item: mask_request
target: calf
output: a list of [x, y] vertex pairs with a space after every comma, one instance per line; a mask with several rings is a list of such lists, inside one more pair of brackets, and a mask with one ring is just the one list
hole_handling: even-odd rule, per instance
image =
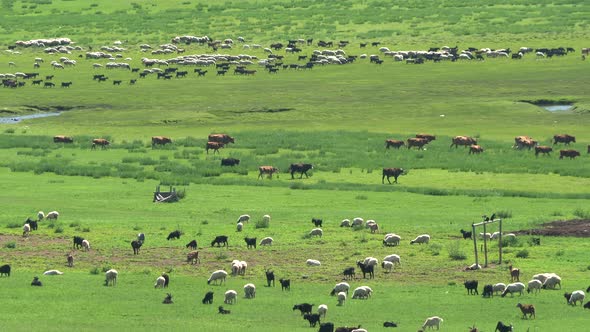
[[207, 142], [206, 147], [206, 152], [208, 155], [208, 152], [211, 148], [213, 151], [213, 153], [218, 152], [219, 152], [219, 149], [224, 147], [224, 143], [216, 142]]
[[206, 293], [202, 301], [203, 304], [212, 304], [213, 300], [213, 295], [215, 294], [211, 291], [210, 291]]
[[181, 232], [178, 230], [176, 230], [172, 232], [167, 236], [167, 240], [175, 239], [179, 239], [181, 235]]
[[313, 304], [304, 303], [302, 304], [298, 304], [294, 305], [293, 310], [300, 310], [301, 314], [302, 315], [307, 314], [311, 314], [313, 308]]
[[282, 279], [282, 278], [278, 281], [280, 281], [283, 292], [285, 290], [289, 290], [290, 292], [290, 279]]
[[259, 172], [258, 179], [262, 178], [264, 174], [268, 175], [269, 179], [272, 179], [272, 175], [279, 172], [279, 169], [275, 167], [271, 166], [260, 166], [259, 168]]
[[310, 326], [311, 327], [315, 327], [317, 323], [321, 323], [320, 320], [320, 315], [316, 313], [312, 314], [307, 313], [302, 317], [309, 322]]
[[188, 248], [192, 250], [196, 250], [198, 246], [197, 243], [197, 241], [193, 239], [193, 240], [189, 242], [186, 246], [186, 248]]
[[312, 223], [317, 227], [322, 227], [322, 221], [323, 223], [322, 219], [320, 219], [312, 218]]
[[468, 292], [468, 294], [478, 295], [478, 282], [479, 281], [475, 280], [464, 281], [464, 285]]
[[256, 248], [256, 244], [257, 238], [251, 238], [245, 237], [244, 239], [247, 245], [247, 248], [250, 249], [252, 247]]

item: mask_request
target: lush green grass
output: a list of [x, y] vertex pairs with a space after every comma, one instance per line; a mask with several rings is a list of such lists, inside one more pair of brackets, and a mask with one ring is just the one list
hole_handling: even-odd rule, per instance
[[[530, 54], [518, 61], [502, 59], [409, 65], [388, 59], [379, 67], [361, 59], [343, 66], [320, 66], [308, 71], [284, 70], [273, 76], [260, 69], [254, 77], [216, 76], [213, 67], [206, 77], [197, 77], [191, 70], [185, 79], [159, 80], [150, 75], [133, 86], [126, 83], [138, 75], [121, 70], [92, 69], [92, 64], [110, 61], [79, 58], [85, 50], [66, 55], [79, 62], [74, 69], [54, 70], [48, 64], [62, 55], [44, 55], [40, 49], [17, 49], [21, 54], [1, 53], [0, 73], [39, 72], [41, 78], [55, 73], [56, 89], [33, 86], [0, 90], [0, 114], [8, 116], [64, 109], [62, 115], [0, 126], [0, 263], [14, 266], [11, 278], [0, 278], [2, 323], [5, 330], [179, 330], [298, 331], [311, 330], [292, 307], [296, 303], [329, 304], [328, 318], [338, 326], [359, 324], [371, 331], [379, 330], [384, 320], [398, 321], [400, 331], [416, 331], [427, 316], [438, 315], [445, 319], [442, 330], [461, 331], [474, 324], [484, 331], [492, 331], [498, 320], [514, 323], [516, 330], [577, 330], [586, 312], [566, 305], [562, 294], [588, 286], [588, 240], [575, 238], [543, 237], [541, 246], [531, 246], [525, 234], [503, 251], [504, 260], [521, 269], [524, 283], [537, 273], [554, 271], [563, 277], [563, 290], [492, 299], [466, 295], [462, 281], [478, 278], [480, 285], [510, 281], [506, 264], [498, 265], [497, 244], [490, 244], [490, 267], [476, 273], [463, 270], [474, 261], [473, 242], [462, 240], [460, 232], [493, 212], [503, 218], [505, 231], [529, 230], [556, 219], [588, 218], [590, 169], [586, 152], [590, 104], [586, 61], [580, 61], [580, 48], [586, 46], [588, 4], [584, 2], [543, 2], [373, 1], [156, 1], [112, 2], [48, 0], [12, 1], [0, 1], [0, 43], [9, 45], [18, 40], [58, 36], [69, 37], [85, 49], [123, 40], [131, 67], [143, 68], [139, 59], [145, 56], [167, 59], [175, 57], [139, 52], [139, 43], [164, 44], [177, 35], [208, 35], [216, 39], [243, 37], [266, 48], [272, 42], [314, 37], [314, 46], [301, 46], [309, 56], [318, 40], [350, 40], [347, 55], [378, 54], [378, 47], [359, 48], [359, 42], [378, 40], [393, 50], [426, 49], [433, 46], [488, 47], [575, 47], [576, 53], [542, 60]], [[375, 280], [354, 279], [350, 286], [370, 285], [376, 293], [367, 301], [349, 299], [342, 308], [328, 294], [344, 268], [369, 255], [381, 259], [392, 252], [401, 255], [403, 265], [388, 275], [378, 267]], [[560, 146], [548, 157], [511, 149], [516, 135], [529, 135], [548, 146], [556, 133], [571, 133], [578, 139], [571, 147], [584, 152], [579, 159], [558, 160]], [[406, 139], [421, 131], [438, 137], [423, 150], [384, 150], [384, 139]], [[206, 279], [213, 270], [229, 269], [232, 259], [246, 260], [250, 267], [245, 277], [230, 277], [224, 286], [206, 286]], [[186, 190], [186, 198], [175, 204], [152, 204], [152, 191], [160, 184]], [[59, 221], [45, 222], [26, 239], [21, 237], [23, 221], [40, 211], [60, 211]], [[228, 132], [237, 142], [213, 155], [204, 152], [207, 133]], [[454, 135], [473, 135], [486, 150], [482, 155], [468, 155], [465, 148], [448, 148]], [[381, 233], [338, 227], [342, 219], [358, 217], [377, 220]], [[76, 251], [75, 268], [66, 268], [65, 261], [74, 234], [90, 239], [91, 252]], [[543, 100], [571, 100], [575, 111], [551, 113], [525, 101]], [[291, 278], [291, 292], [265, 287], [264, 269], [272, 267], [278, 278]], [[313, 162], [311, 178], [291, 180], [286, 171], [290, 162]], [[241, 294], [229, 317], [216, 314], [226, 289], [235, 289]], [[381, 167], [402, 167], [410, 171], [394, 185], [381, 185]], [[186, 243], [197, 238], [203, 263], [194, 267], [186, 264]], [[248, 251], [243, 236], [274, 237], [274, 246]], [[259, 165], [274, 165], [281, 169], [280, 178], [257, 180]], [[533, 303], [537, 308], [537, 320], [522, 320], [516, 302]], [[311, 217], [324, 219], [324, 237], [308, 238]], [[172, 276], [169, 291], [153, 290], [154, 279], [165, 270]], [[400, 247], [382, 247], [383, 234], [393, 231], [403, 237]], [[120, 270], [118, 286], [103, 288], [104, 270]], [[151, 150], [151, 135], [170, 135], [174, 144]], [[141, 231], [147, 239], [138, 257], [133, 255], [129, 243]], [[108, 137], [113, 144], [106, 150], [90, 151], [91, 138]], [[251, 281], [258, 287], [256, 300], [243, 299], [242, 286]], [[235, 219], [245, 212], [253, 217], [241, 234], [235, 231]], [[209, 241], [221, 234], [229, 235], [230, 248], [212, 248]], [[422, 232], [433, 236], [430, 245], [409, 245], [409, 241]], [[229, 53], [267, 57], [263, 50], [243, 50], [238, 43]], [[221, 168], [219, 159], [230, 156], [242, 159], [239, 167]], [[56, 134], [72, 135], [76, 143], [64, 146], [51, 142]], [[182, 45], [188, 54], [211, 53], [205, 45]], [[214, 306], [199, 303], [207, 290], [215, 290]], [[273, 216], [269, 228], [254, 228], [264, 213]], [[178, 229], [184, 233], [181, 240], [167, 241], [168, 232]], [[42, 276], [42, 271], [55, 268], [65, 271], [64, 276]], [[28, 285], [37, 274], [46, 286], [34, 289]], [[166, 292], [173, 293], [175, 305], [160, 304]], [[308, 257], [322, 261], [320, 268], [305, 267]], [[99, 72], [110, 77], [105, 84], [91, 80]], [[299, 63], [295, 55], [285, 54], [284, 64]], [[46, 59], [39, 69], [31, 68], [35, 57]], [[111, 80], [124, 80], [121, 86], [113, 86]], [[58, 86], [72, 80], [69, 90]]]

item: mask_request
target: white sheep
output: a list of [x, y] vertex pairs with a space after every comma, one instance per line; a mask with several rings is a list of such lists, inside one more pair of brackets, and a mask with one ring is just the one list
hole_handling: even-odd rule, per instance
[[52, 219], [57, 220], [59, 216], [59, 213], [56, 211], [52, 211], [48, 213], [47, 212], [46, 219]]
[[515, 282], [517, 283], [512, 283], [507, 285], [506, 288], [502, 294], [501, 297], [503, 297], [507, 294], [510, 293], [512, 297], [514, 295], [512, 294], [517, 292], [521, 294], [519, 295], [522, 295], [525, 288], [525, 286], [524, 284], [520, 282]]
[[319, 315], [324, 317], [325, 319], [328, 310], [328, 306], [325, 304], [320, 304], [318, 307], [318, 313]]
[[330, 294], [332, 296], [340, 292], [345, 292], [347, 295], [350, 287], [350, 285], [349, 284], [345, 282], [341, 282], [341, 283], [336, 284]]
[[210, 284], [212, 280], [213, 281], [216, 286], [218, 280], [220, 280], [220, 284], [224, 283], [228, 274], [226, 271], [222, 270], [217, 270], [212, 273], [207, 282], [207, 284]]
[[497, 231], [493, 233], [492, 233], [490, 237], [491, 240], [494, 240], [499, 238], [500, 234], [501, 233]]
[[269, 224], [271, 220], [271, 216], [269, 215], [264, 215], [262, 218], [262, 220], [263, 222], [268, 224], [268, 222]]
[[84, 239], [82, 242], [82, 247], [83, 247], [85, 251], [89, 251], [90, 249], [90, 244], [88, 240]]
[[362, 226], [364, 222], [364, 219], [359, 217], [357, 217], [353, 219], [352, 223], [352, 227], [357, 226]]
[[45, 275], [63, 275], [63, 272], [62, 272], [58, 270], [49, 270], [42, 273]]
[[431, 328], [432, 329], [435, 325], [438, 331], [440, 327], [440, 323], [444, 322], [443, 321], [443, 319], [437, 316], [433, 316], [426, 319], [422, 327], [423, 331], [427, 327]]
[[166, 279], [162, 276], [159, 276], [156, 280], [156, 282], [154, 286], [154, 288], [164, 288]]
[[372, 257], [366, 257], [363, 262], [364, 265], [369, 266], [377, 266], [378, 264], [378, 260], [376, 258]]
[[227, 304], [233, 304], [237, 303], [237, 292], [234, 290], [229, 290], [225, 292], [224, 297], [224, 303]]
[[232, 277], [233, 276], [235, 276], [241, 274], [242, 265], [240, 260], [233, 260], [231, 264]]
[[346, 300], [347, 296], [348, 295], [344, 292], [339, 292], [337, 295], [338, 302], [338, 306], [342, 306]]
[[39, 211], [37, 217], [38, 215], [38, 221], [40, 221], [44, 219], [45, 217], [45, 215], [43, 211]]
[[384, 261], [388, 261], [392, 263], [396, 263], [401, 266], [401, 259], [399, 255], [395, 254], [392, 254], [387, 256], [382, 260]]
[[578, 301], [579, 301], [581, 305], [582, 305], [585, 298], [585, 294], [584, 291], [580, 290], [579, 290], [572, 292], [572, 293], [568, 301], [568, 304], [576, 306]]
[[560, 290], [561, 288], [561, 278], [557, 275], [550, 275], [545, 281], [542, 287], [542, 288], [547, 289], [547, 288], [554, 289], [555, 289], [556, 285], [559, 285]]
[[266, 237], [261, 240], [259, 245], [261, 246], [266, 245], [272, 245], [273, 241], [275, 241], [271, 238], [273, 237]]
[[244, 291], [246, 299], [247, 298], [255, 298], [256, 292], [256, 288], [254, 284], [250, 283], [249, 283], [244, 286]]
[[366, 288], [362, 287], [358, 287], [353, 291], [353, 295], [352, 298], [355, 299], [368, 299], [369, 296], [368, 291]]
[[309, 236], [317, 236], [322, 237], [323, 233], [323, 230], [320, 228], [314, 228], [309, 232]]
[[321, 265], [320, 261], [312, 259], [307, 259], [306, 264], [309, 266], [321, 266]]
[[[485, 238], [486, 240], [490, 240], [492, 235], [491, 233], [485, 233]], [[479, 233], [480, 238], [483, 239], [484, 239], [484, 233]]]
[[244, 276], [248, 267], [248, 265], [246, 261], [240, 261], [241, 268], [239, 272], [240, 275]]
[[543, 273], [539, 274], [535, 274], [532, 278], [540, 281], [543, 283], [545, 283], [546, 280], [552, 276], [556, 276], [556, 274], [554, 273]]
[[243, 228], [243, 224], [242, 222], [238, 222], [236, 226], [236, 228], [237, 232], [241, 232]]
[[251, 217], [247, 214], [243, 214], [245, 215], [240, 215], [237, 221], [238, 223], [243, 222], [241, 223], [249, 222], [250, 218]]
[[542, 282], [536, 279], [533, 279], [528, 282], [527, 293], [531, 293], [532, 292], [536, 293], [540, 292], [541, 289], [543, 284]]
[[367, 292], [368, 297], [372, 297], [371, 296], [373, 292], [373, 290], [368, 286], [360, 286], [360, 287], [365, 289]]
[[369, 332], [365, 329], [361, 328], [357, 328], [351, 331], [352, 332]]
[[112, 286], [115, 286], [117, 281], [118, 273], [116, 270], [112, 269], [111, 269], [105, 272], [105, 286], [109, 286], [109, 282]]
[[417, 236], [414, 240], [413, 240], [409, 243], [412, 244], [416, 243], [423, 244], [428, 244], [430, 240], [430, 236], [428, 234], [425, 234]]
[[396, 246], [400, 244], [401, 238], [399, 235], [392, 233], [388, 233], [390, 234], [386, 234], [383, 241], [383, 244], [387, 246]]
[[348, 219], [343, 219], [340, 224], [340, 227], [350, 227], [350, 220]]
[[373, 224], [369, 224], [369, 228], [371, 232], [371, 233], [375, 233], [379, 231], [379, 227], [377, 223], [371, 223]]
[[376, 224], [376, 221], [371, 219], [369, 220], [367, 220], [365, 224], [365, 228], [370, 228], [371, 225]]
[[386, 271], [390, 273], [394, 267], [394, 263], [393, 263], [389, 261], [383, 261], [381, 267], [382, 265], [382, 268], [386, 270]]
[[497, 283], [493, 285], [493, 291], [495, 294], [504, 292], [505, 288], [506, 290], [506, 285], [503, 283]]
[[29, 225], [28, 223], [23, 225], [23, 235], [24, 237], [28, 237], [31, 230], [31, 228], [30, 223]]

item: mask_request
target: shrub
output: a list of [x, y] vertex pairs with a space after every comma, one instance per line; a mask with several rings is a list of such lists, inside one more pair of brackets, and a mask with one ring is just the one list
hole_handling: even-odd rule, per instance
[[502, 240], [502, 246], [505, 247], [511, 246], [512, 247], [520, 247], [523, 245], [519, 238], [515, 237], [503, 237]]
[[255, 227], [256, 229], [261, 228], [269, 228], [269, 222], [263, 219], [261, 219], [257, 221]]
[[580, 208], [576, 208], [573, 213], [576, 216], [582, 219], [590, 219], [590, 211], [584, 210]]
[[94, 275], [98, 275], [100, 273], [100, 269], [97, 267], [95, 267], [90, 270], [90, 274]]
[[365, 195], [357, 195], [355, 198], [355, 199], [360, 200], [366, 200], [369, 198]]
[[497, 211], [496, 214], [497, 217], [503, 219], [511, 218], [512, 216], [512, 211], [500, 210], [501, 211]]
[[437, 256], [439, 255], [442, 248], [442, 245], [437, 243], [433, 244], [430, 244], [429, 249], [429, 250], [433, 256]]
[[84, 227], [86, 228], [82, 228], [82, 232], [90, 232], [90, 228], [88, 227]]
[[447, 245], [447, 249], [449, 254], [449, 257], [454, 260], [465, 260], [467, 257], [465, 253], [463, 251], [460, 246], [460, 241], [453, 241]]
[[62, 226], [57, 226], [54, 231], [56, 233], [63, 233], [64, 230]]
[[22, 226], [20, 224], [15, 222], [10, 222], [12, 223], [9, 223], [5, 226], [8, 228], [18, 228]]
[[216, 260], [221, 261], [223, 261], [227, 259], [228, 257], [228, 255], [223, 251], [218, 251], [215, 255]]
[[15, 130], [14, 128], [9, 128], [4, 131], [4, 132], [8, 134], [12, 134], [16, 131]]
[[524, 250], [521, 250], [516, 253], [516, 257], [521, 258], [527, 258], [529, 257], [529, 253], [527, 249], [522, 249]]
[[7, 242], [4, 246], [5, 248], [12, 249], [16, 248], [16, 242], [12, 241], [13, 242]]
[[78, 222], [73, 222], [69, 224], [69, 227], [79, 227], [80, 225], [80, 223]]

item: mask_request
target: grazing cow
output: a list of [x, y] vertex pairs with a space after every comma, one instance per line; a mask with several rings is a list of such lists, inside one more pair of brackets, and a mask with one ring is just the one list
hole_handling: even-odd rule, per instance
[[245, 237], [244, 239], [247, 245], [247, 249], [254, 247], [254, 249], [256, 248], [256, 244], [257, 238], [251, 238]]
[[300, 175], [300, 179], [302, 179], [303, 174], [305, 174], [307, 179], [308, 177], [307, 171], [314, 168], [312, 164], [302, 163], [294, 163], [296, 164], [291, 164], [288, 170], [286, 171], [291, 173], [292, 179], [294, 179], [294, 173], [299, 171]]
[[215, 294], [211, 291], [210, 291], [206, 293], [202, 301], [203, 304], [212, 304], [213, 300], [213, 295]]
[[546, 146], [536, 146], [535, 149], [535, 156], [538, 156], [539, 153], [541, 153], [545, 155], [549, 155], [552, 150], [553, 150], [552, 147]]
[[355, 277], [355, 268], [353, 267], [349, 267], [345, 269], [344, 269], [343, 273], [344, 277], [344, 279], [354, 279]]
[[384, 181], [385, 177], [387, 177], [388, 183], [391, 184], [390, 179], [390, 177], [394, 177], [394, 183], [398, 183], [398, 180], [397, 182], [399, 176], [404, 174], [404, 170], [401, 168], [383, 168], [382, 175], [382, 182], [384, 185]]
[[58, 135], [56, 136], [54, 136], [53, 139], [54, 143], [73, 143], [73, 138], [68, 136]]
[[4, 276], [5, 274], [8, 277], [10, 277], [11, 268], [10, 265], [7, 264], [5, 265], [0, 266], [0, 277]]
[[284, 279], [280, 278], [279, 281], [281, 285], [282, 289], [282, 291], [286, 290], [290, 291], [290, 279]]
[[219, 248], [223, 243], [223, 246], [225, 246], [229, 247], [228, 242], [228, 238], [229, 237], [221, 235], [223, 236], [216, 236], [214, 240], [211, 242], [211, 246], [214, 246], [216, 243]]
[[479, 145], [471, 145], [470, 147], [469, 154], [478, 154], [484, 151], [484, 149]]
[[407, 140], [407, 148], [409, 149], [413, 147], [417, 147], [418, 149], [422, 149], [424, 145], [428, 144], [429, 141], [427, 139], [423, 138], [410, 138], [408, 139]]
[[92, 142], [92, 149], [96, 149], [96, 145], [101, 146], [102, 149], [104, 149], [111, 143], [107, 140], [102, 138], [97, 138], [99, 139], [93, 139]]
[[221, 166], [232, 166], [239, 165], [240, 161], [239, 159], [231, 158], [225, 158], [221, 160]]
[[402, 146], [403, 146], [405, 145], [404, 141], [400, 140], [387, 139], [385, 142], [385, 148], [388, 149], [391, 147], [398, 149]]
[[570, 142], [576, 142], [575, 136], [573, 136], [566, 134], [562, 134], [558, 135], [555, 135], [553, 136], [554, 140], [553, 144], [562, 143], [569, 145]]
[[186, 246], [186, 248], [188, 248], [192, 250], [196, 250], [198, 246], [197, 243], [197, 241], [193, 239], [193, 240], [189, 242]]
[[55, 87], [55, 84], [52, 82], [44, 82], [44, 89], [45, 87], [49, 87], [51, 88]]
[[191, 264], [200, 263], [199, 252], [197, 251], [192, 251], [187, 254], [187, 262], [189, 262]]
[[279, 169], [275, 167], [271, 166], [260, 166], [259, 168], [259, 172], [258, 179], [263, 178], [261, 177], [265, 174], [267, 174], [269, 179], [272, 179], [272, 175], [279, 172]]
[[224, 143], [208, 141], [206, 145], [206, 151], [208, 155], [208, 152], [211, 148], [213, 151], [213, 153], [218, 152], [219, 152], [219, 149], [224, 147]]
[[436, 136], [435, 135], [420, 133], [422, 134], [416, 134], [415, 137], [418, 138], [422, 138], [427, 139], [428, 142], [435, 140], [436, 140]]
[[133, 240], [131, 243], [131, 245], [133, 249], [134, 255], [140, 254], [139, 253], [140, 249], [143, 243], [143, 241], [139, 240]]
[[563, 157], [570, 157], [568, 158], [573, 159], [576, 157], [580, 156], [580, 152], [576, 150], [569, 149], [567, 150], [560, 150], [560, 155], [559, 159], [563, 159]]
[[172, 143], [172, 141], [169, 137], [161, 136], [153, 136], [151, 139], [152, 144], [152, 148], [156, 145], [165, 145], [169, 143]]
[[235, 139], [232, 137], [226, 134], [210, 134], [208, 137], [208, 141], [211, 142], [216, 142], [225, 144], [234, 143], [235, 143]]
[[176, 230], [172, 232], [167, 236], [167, 240], [175, 239], [179, 239], [182, 234], [179, 230]]
[[520, 149], [526, 148], [530, 150], [532, 147], [536, 147], [538, 143], [537, 141], [532, 139], [531, 137], [525, 136], [518, 136], [516, 137], [515, 138], [515, 143], [513, 147], [513, 148]]
[[456, 148], [460, 145], [465, 146], [477, 145], [477, 143], [476, 139], [468, 136], [455, 136], [452, 140], [452, 142], [450, 146], [451, 147], [455, 146]]

